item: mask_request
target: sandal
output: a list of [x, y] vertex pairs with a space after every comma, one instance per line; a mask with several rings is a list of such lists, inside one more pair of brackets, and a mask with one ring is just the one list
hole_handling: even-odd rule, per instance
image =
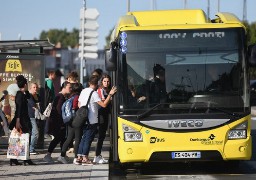
[[93, 165], [93, 163], [88, 159], [84, 160], [82, 160], [82, 165], [85, 166], [89, 165]]
[[74, 164], [79, 165], [83, 164], [82, 163], [82, 159], [76, 158], [78, 159], [74, 159]]

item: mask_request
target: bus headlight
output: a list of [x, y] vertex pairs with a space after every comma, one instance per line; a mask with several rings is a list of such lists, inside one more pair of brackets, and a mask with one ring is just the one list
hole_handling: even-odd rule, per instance
[[141, 133], [137, 130], [131, 127], [124, 124], [122, 125], [123, 127], [124, 137], [124, 141], [129, 142], [139, 142], [143, 141], [143, 138]]
[[130, 141], [128, 142], [133, 141], [142, 141], [143, 139], [142, 138], [142, 134], [139, 132], [131, 132], [127, 133], [124, 133], [124, 140], [126, 141]]
[[230, 130], [228, 135], [228, 139], [246, 139], [247, 135], [246, 137], [246, 130]]
[[248, 121], [244, 122], [235, 127], [228, 132], [228, 139], [246, 139], [247, 137], [247, 132], [248, 122], [246, 122]]

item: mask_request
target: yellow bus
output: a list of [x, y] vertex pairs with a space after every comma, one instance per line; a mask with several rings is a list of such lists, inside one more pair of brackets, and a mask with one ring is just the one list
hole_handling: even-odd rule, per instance
[[111, 129], [111, 156], [113, 160], [122, 164], [131, 163], [160, 162], [197, 161], [219, 160], [223, 161], [238, 160], [250, 160], [252, 152], [250, 102], [247, 49], [246, 29], [236, 16], [230, 13], [218, 13], [215, 19], [209, 19], [203, 10], [189, 10], [172, 10], [129, 12], [119, 19], [112, 34], [110, 48], [106, 53], [105, 65], [107, 70], [111, 71], [113, 83], [118, 86], [118, 93], [113, 99]]

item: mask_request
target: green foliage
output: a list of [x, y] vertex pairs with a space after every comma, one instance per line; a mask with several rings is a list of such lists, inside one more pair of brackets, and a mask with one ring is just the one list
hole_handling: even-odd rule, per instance
[[250, 31], [249, 29], [250, 33], [250, 39], [249, 44], [255, 44], [256, 42], [256, 22], [254, 22], [250, 24]]
[[254, 22], [250, 24], [246, 21], [242, 23], [245, 25], [247, 32], [247, 39], [248, 45], [253, 44], [255, 44], [256, 42], [256, 22]]
[[79, 30], [75, 28], [70, 32], [68, 32], [67, 29], [62, 30], [58, 29], [51, 29], [48, 31], [42, 31], [40, 35], [40, 39], [42, 40], [49, 39], [51, 43], [56, 44], [59, 42], [61, 43], [62, 47], [63, 48], [67, 48], [69, 46], [73, 48], [74, 47], [78, 45], [79, 39]]
[[108, 49], [110, 45], [110, 41], [112, 32], [113, 32], [114, 28], [112, 28], [109, 32], [107, 36], [105, 38], [106, 43], [105, 48], [106, 49]]

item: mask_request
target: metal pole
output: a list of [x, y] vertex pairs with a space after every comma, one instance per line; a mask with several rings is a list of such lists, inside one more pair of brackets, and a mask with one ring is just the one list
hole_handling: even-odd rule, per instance
[[220, 12], [220, 0], [218, 0], [218, 12]]
[[246, 21], [247, 19], [247, 1], [245, 0], [243, 0], [243, 21]]
[[127, 0], [127, 12], [130, 12], [130, 0]]
[[184, 9], [187, 9], [187, 0], [184, 0]]
[[209, 18], [210, 16], [210, 0], [208, 0], [207, 7], [207, 14]]
[[156, 1], [155, 0], [151, 0], [151, 10], [156, 10]]
[[84, 27], [86, 19], [85, 18], [86, 2], [86, 0], [83, 0], [83, 9], [82, 24], [82, 30], [81, 45], [81, 52], [80, 67], [80, 83], [83, 84], [84, 72], [83, 74], [84, 62], [84, 40], [85, 36], [84, 38], [85, 31]]

